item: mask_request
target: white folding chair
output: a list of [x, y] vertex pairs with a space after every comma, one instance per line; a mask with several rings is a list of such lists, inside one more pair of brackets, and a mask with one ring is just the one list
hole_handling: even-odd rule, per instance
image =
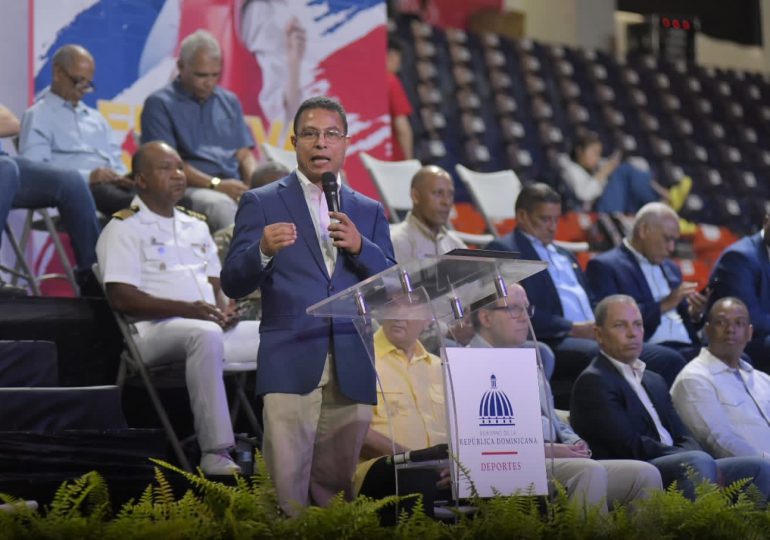
[[402, 221], [404, 215], [412, 208], [411, 191], [411, 182], [413, 177], [423, 165], [419, 160], [413, 159], [402, 161], [385, 161], [377, 159], [364, 152], [360, 152], [359, 154], [377, 189], [382, 201], [390, 216], [390, 222], [395, 223]]
[[484, 173], [473, 171], [460, 164], [456, 164], [456, 171], [469, 191], [477, 209], [484, 218], [488, 229], [495, 237], [500, 236], [495, 222], [515, 217], [515, 202], [522, 187], [521, 182], [513, 170], [506, 170], [489, 173]]
[[[183, 366], [178, 363], [149, 366], [144, 363], [140, 352], [134, 341], [136, 330], [133, 324], [110, 304], [111, 310], [122, 335], [126, 349], [122, 352], [116, 384], [122, 388], [128, 377], [138, 375], [151, 400], [169, 442], [182, 468], [192, 472], [190, 464], [158, 393], [157, 388], [163, 384], [179, 387], [184, 385]], [[256, 437], [261, 441], [262, 435], [261, 425], [245, 392], [245, 386], [248, 374], [255, 371], [258, 363], [254, 362], [236, 363], [225, 363], [223, 367], [224, 376], [236, 376], [236, 394], [230, 407], [231, 421], [235, 423], [239, 411], [242, 406]], [[99, 266], [96, 262], [92, 268], [95, 277], [104, 290], [106, 298], [110, 303]]]
[[269, 161], [277, 162], [287, 167], [291, 171], [297, 168], [296, 154], [294, 152], [265, 143], [262, 143], [261, 148], [263, 153]]
[[[25, 280], [34, 295], [40, 296], [40, 282], [51, 279], [64, 279], [68, 281], [73, 289], [75, 295], [79, 295], [79, 288], [76, 281], [74, 271], [60, 238], [55, 224], [47, 208], [31, 208], [27, 210], [20, 240], [15, 234], [7, 222], [4, 229], [9, 242], [16, 258], [16, 261], [13, 268], [0, 265], [0, 270], [4, 271], [11, 275], [11, 285], [17, 285], [19, 279]], [[26, 260], [25, 251], [34, 229], [42, 227], [50, 235], [55, 252], [63, 267], [64, 274], [54, 273], [35, 276]]]

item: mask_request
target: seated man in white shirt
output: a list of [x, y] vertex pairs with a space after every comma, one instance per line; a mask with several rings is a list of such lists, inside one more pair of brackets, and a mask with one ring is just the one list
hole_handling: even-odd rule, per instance
[[143, 144], [133, 157], [132, 166], [138, 192], [130, 208], [116, 213], [104, 229], [97, 243], [96, 250], [108, 297], [113, 307], [135, 320], [136, 335], [134, 339], [145, 363], [153, 365], [184, 361], [185, 375], [196, 432], [202, 455], [200, 466], [205, 474], [216, 475], [232, 474], [241, 471], [227, 453], [235, 443], [222, 375], [224, 362], [243, 363], [255, 361], [259, 344], [258, 322], [238, 320], [220, 291], [220, 265], [215, 244], [204, 221], [196, 214], [174, 207], [184, 195], [187, 184], [181, 158], [173, 148], [161, 141]]
[[[570, 426], [553, 413], [553, 396], [546, 378], [539, 377], [540, 389], [541, 413], [546, 444], [546, 456], [555, 458], [551, 470], [551, 460], [547, 461], [547, 471], [563, 484], [571, 498], [589, 504], [626, 504], [643, 497], [652, 489], [662, 489], [661, 476], [653, 465], [632, 459], [595, 461], [591, 459], [592, 453], [588, 443], [575, 433]], [[480, 321], [476, 337], [470, 342], [470, 347], [523, 347], [528, 337], [531, 307], [524, 288], [515, 283], [509, 286], [507, 301], [498, 300], [493, 304], [479, 310], [477, 316]]]
[[746, 305], [739, 298], [727, 297], [716, 302], [709, 313], [705, 329], [709, 345], [679, 373], [671, 389], [673, 403], [684, 423], [698, 441], [715, 457], [759, 456], [770, 460], [770, 375], [755, 369], [741, 358], [744, 348], [752, 336], [752, 326]]
[[434, 165], [429, 165], [421, 168], [412, 179], [411, 187], [412, 209], [407, 215], [404, 221], [392, 227], [391, 236], [397, 262], [401, 263], [431, 255], [442, 255], [454, 249], [467, 247], [457, 234], [448, 229], [447, 225], [454, 202], [454, 188], [452, 178], [446, 170]]

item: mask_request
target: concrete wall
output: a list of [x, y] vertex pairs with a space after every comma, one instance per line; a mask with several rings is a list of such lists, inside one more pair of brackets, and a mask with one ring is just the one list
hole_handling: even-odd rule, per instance
[[727, 41], [715, 39], [704, 35], [696, 37], [696, 53], [697, 61], [701, 64], [716, 67], [723, 67], [749, 71], [764, 72], [770, 72], [770, 34], [766, 29], [770, 28], [770, 0], [761, 0], [760, 4], [763, 38], [763, 46], [743, 46]]
[[525, 31], [527, 36], [543, 42], [600, 49], [610, 51], [613, 33], [615, 0], [505, 0], [504, 9], [523, 12], [526, 14]]

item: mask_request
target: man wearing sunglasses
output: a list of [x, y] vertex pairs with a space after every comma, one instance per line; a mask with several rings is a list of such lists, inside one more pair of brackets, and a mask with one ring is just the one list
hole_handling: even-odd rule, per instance
[[83, 97], [95, 89], [94, 83], [95, 63], [90, 53], [82, 46], [69, 44], [58, 49], [52, 58], [53, 69], [51, 85], [42, 95], [23, 115], [19, 143], [19, 150], [22, 156], [36, 162], [44, 162], [64, 169], [77, 170], [88, 184], [98, 210], [107, 216], [129, 206], [135, 194], [134, 182], [127, 174], [127, 169], [121, 159], [121, 151], [105, 118], [95, 109], [82, 102]]

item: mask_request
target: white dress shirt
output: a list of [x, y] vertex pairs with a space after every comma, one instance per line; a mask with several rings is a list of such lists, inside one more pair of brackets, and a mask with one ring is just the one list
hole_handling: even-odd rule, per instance
[[734, 369], [716, 357], [705, 346], [698, 356], [684, 367], [672, 385], [671, 393], [674, 406], [687, 427], [704, 447], [716, 457], [759, 456], [770, 460], [770, 375], [755, 369], [745, 361], [740, 361], [738, 369]]
[[646, 365], [643, 361], [637, 359], [629, 365], [612, 358], [603, 351], [605, 355], [618, 370], [634, 391], [651, 417], [658, 432], [660, 441], [663, 445], [673, 446], [673, 438], [663, 425], [657, 412], [646, 390], [642, 384], [643, 375]]
[[[675, 342], [684, 343], [692, 343], [691, 339], [682, 319], [676, 308], [661, 314], [660, 323], [654, 333], [647, 341], [651, 343]], [[628, 240], [624, 238], [623, 243], [635, 257], [640, 266], [642, 272], [656, 302], [660, 302], [670, 294], [671, 290], [660, 265], [651, 263], [646, 257], [633, 248]]]

